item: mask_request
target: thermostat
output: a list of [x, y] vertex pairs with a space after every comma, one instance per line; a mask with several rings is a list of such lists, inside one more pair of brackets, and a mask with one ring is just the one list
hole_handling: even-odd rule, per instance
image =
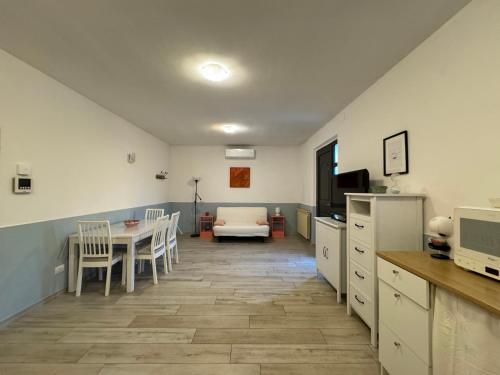
[[31, 193], [32, 189], [32, 181], [31, 177], [21, 176], [17, 176], [13, 178], [13, 192], [17, 194], [22, 194]]

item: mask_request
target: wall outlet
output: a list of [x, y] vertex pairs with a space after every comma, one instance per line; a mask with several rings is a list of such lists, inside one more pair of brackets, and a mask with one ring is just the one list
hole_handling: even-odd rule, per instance
[[56, 266], [54, 270], [54, 274], [56, 275], [61, 273], [64, 272], [65, 266], [66, 265], [62, 264], [57, 266]]

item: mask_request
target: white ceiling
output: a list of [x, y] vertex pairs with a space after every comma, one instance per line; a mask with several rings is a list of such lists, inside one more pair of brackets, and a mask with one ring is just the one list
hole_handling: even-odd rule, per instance
[[[304, 141], [466, 4], [468, 0], [148, 0], [0, 0], [0, 47], [147, 131], [172, 144], [244, 144], [261, 145], [298, 144]], [[232, 79], [218, 85], [199, 80], [195, 66], [207, 58], [215, 58], [226, 64], [233, 72]], [[210, 127], [215, 123], [234, 122], [248, 125], [248, 130], [243, 133], [227, 135]]]

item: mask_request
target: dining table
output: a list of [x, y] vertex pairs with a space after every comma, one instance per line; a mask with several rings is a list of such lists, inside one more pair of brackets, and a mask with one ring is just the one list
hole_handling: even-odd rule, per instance
[[[152, 236], [155, 224], [155, 221], [141, 220], [138, 224], [132, 227], [127, 227], [123, 222], [115, 223], [110, 226], [113, 245], [125, 245], [127, 249], [127, 266], [126, 289], [128, 293], [134, 292], [135, 284], [135, 247], [138, 242]], [[79, 240], [78, 233], [74, 233], [69, 236], [68, 272], [68, 292], [73, 292], [76, 290], [79, 254]]]

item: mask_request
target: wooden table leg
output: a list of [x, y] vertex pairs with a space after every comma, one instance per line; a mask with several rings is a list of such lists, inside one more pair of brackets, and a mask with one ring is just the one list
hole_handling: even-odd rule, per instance
[[76, 288], [76, 283], [78, 263], [78, 251], [76, 248], [78, 244], [78, 239], [70, 237], [69, 241], [68, 264], [68, 292], [75, 292]]
[[131, 238], [127, 243], [127, 292], [130, 293], [134, 292], [135, 286], [135, 241]]

